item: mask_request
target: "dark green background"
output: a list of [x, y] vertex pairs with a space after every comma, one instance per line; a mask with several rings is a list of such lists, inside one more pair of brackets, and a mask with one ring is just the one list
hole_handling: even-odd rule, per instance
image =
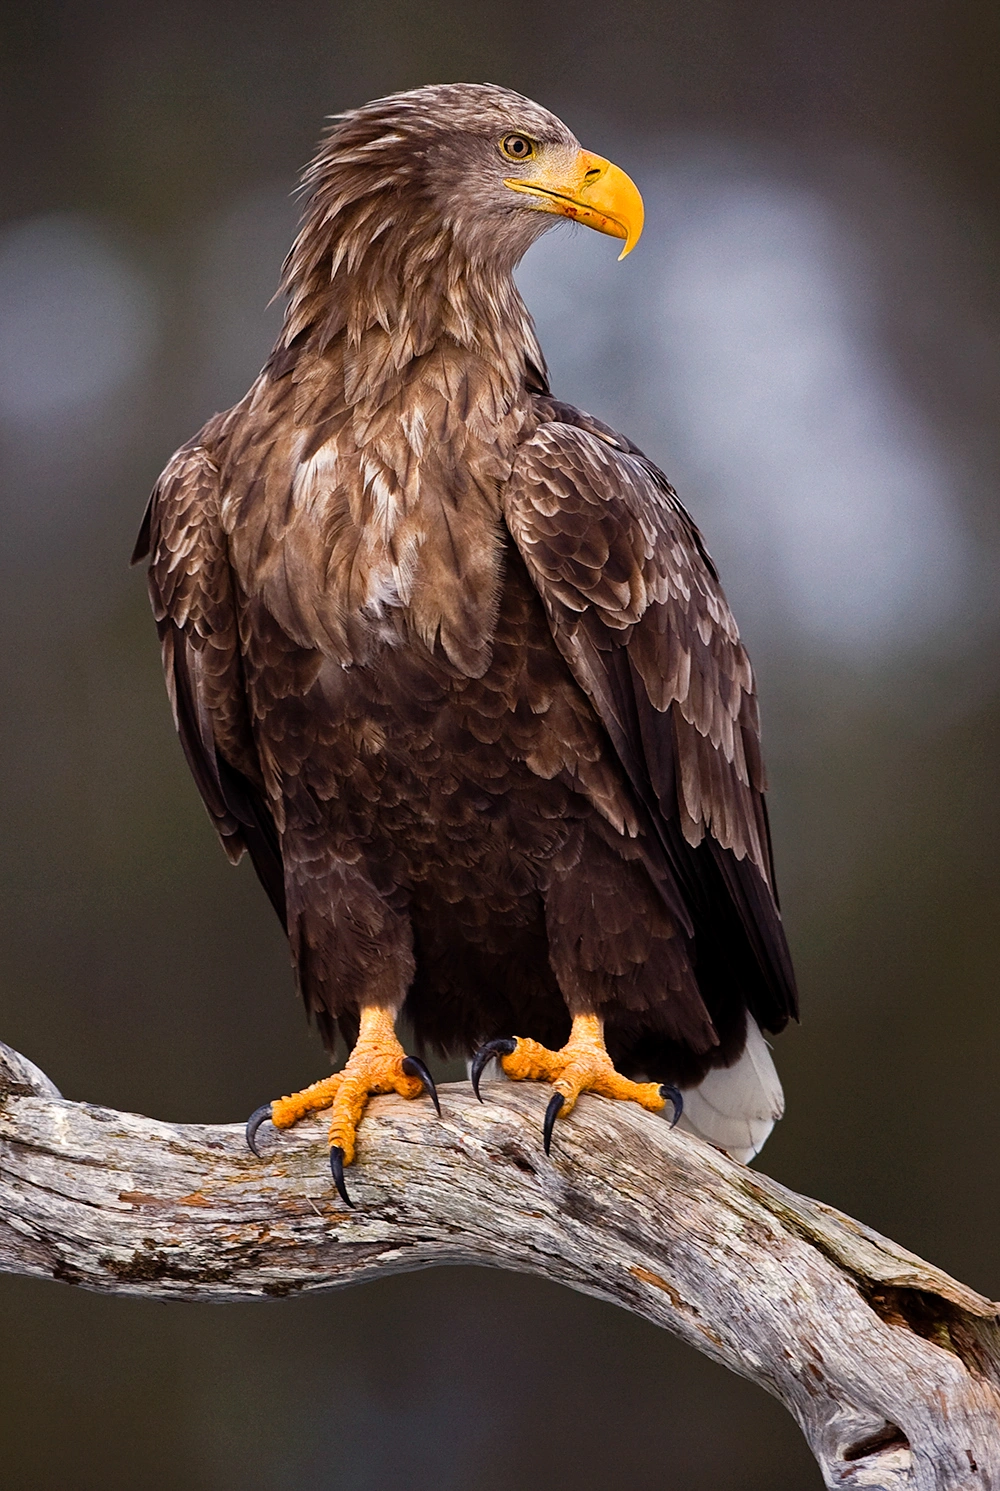
[[[700, 4], [346, 3], [166, 0], [166, 4], [8, 4], [0, 21], [0, 176], [5, 224], [60, 210], [97, 220], [156, 286], [160, 319], [152, 363], [89, 421], [55, 414], [30, 435], [1, 427], [0, 1036], [41, 1065], [67, 1095], [178, 1120], [230, 1121], [321, 1074], [324, 1059], [300, 1016], [278, 927], [248, 868], [228, 869], [173, 739], [143, 582], [126, 564], [146, 494], [167, 456], [211, 411], [239, 396], [266, 350], [277, 312], [264, 309], [295, 214], [264, 223], [274, 262], [265, 283], [241, 282], [239, 233], [225, 260], [247, 317], [244, 348], [207, 347], [203, 321], [205, 237], [219, 213], [254, 190], [289, 191], [328, 113], [395, 89], [443, 79], [497, 80], [563, 113], [591, 149], [650, 162], [697, 137], [819, 182], [852, 232], [878, 241], [884, 294], [866, 329], [955, 470], [961, 525], [980, 568], [947, 626], [865, 659], [838, 654], [750, 616], [745, 631], [760, 674], [779, 877], [803, 994], [803, 1023], [778, 1043], [789, 1108], [760, 1163], [783, 1182], [850, 1211], [994, 1297], [1000, 1294], [997, 1227], [1000, 908], [998, 877], [996, 522], [998, 12], [994, 3], [932, 0], [700, 0]], [[394, 1280], [343, 1295], [251, 1306], [156, 1305], [89, 1296], [55, 1283], [0, 1279], [0, 1486], [15, 1491], [264, 1491], [383, 1487], [541, 1491], [640, 1484], [696, 1491], [806, 1491], [820, 1480], [791, 1420], [764, 1394], [611, 1307], [500, 1273], [458, 1270]], [[732, 570], [690, 479], [681, 494], [704, 523], [737, 607], [754, 578]], [[884, 178], [920, 211], [874, 210]], [[647, 414], [640, 438], [673, 470]], [[588, 284], [570, 287], [587, 316]]]

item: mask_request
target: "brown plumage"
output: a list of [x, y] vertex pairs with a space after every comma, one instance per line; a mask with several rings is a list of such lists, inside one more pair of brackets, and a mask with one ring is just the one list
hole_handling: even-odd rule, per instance
[[[335, 122], [308, 173], [305, 222], [285, 265], [286, 323], [268, 363], [242, 402], [213, 420], [170, 461], [150, 501], [135, 557], [150, 555], [150, 587], [178, 729], [193, 774], [230, 859], [247, 851], [288, 933], [304, 1001], [331, 1049], [339, 1029], [351, 1045], [365, 1007], [404, 1013], [418, 1041], [439, 1052], [471, 1054], [482, 1041], [514, 1034], [561, 1046], [575, 1014], [602, 1016], [610, 1055], [623, 1074], [691, 1089], [713, 1069], [734, 1068], [747, 1040], [747, 1011], [764, 1030], [779, 1031], [795, 1008], [794, 982], [774, 890], [753, 679], [746, 654], [701, 537], [662, 474], [625, 438], [551, 396], [533, 326], [510, 276], [518, 259], [559, 210], [509, 185], [513, 167], [498, 145], [520, 131], [551, 176], [584, 159], [568, 129], [539, 106], [497, 87], [450, 84], [378, 101]], [[770, 1063], [758, 1034], [755, 1061]]]

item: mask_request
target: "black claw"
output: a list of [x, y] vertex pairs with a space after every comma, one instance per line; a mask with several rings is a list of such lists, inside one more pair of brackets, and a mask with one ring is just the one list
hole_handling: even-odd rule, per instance
[[556, 1119], [565, 1101], [564, 1095], [556, 1091], [551, 1098], [547, 1107], [543, 1125], [543, 1146], [547, 1156], [550, 1152], [551, 1140]]
[[330, 1167], [336, 1188], [341, 1198], [348, 1207], [354, 1210], [354, 1204], [351, 1200], [347, 1191], [344, 1176], [344, 1150], [338, 1146], [330, 1146]]
[[255, 1141], [257, 1132], [262, 1124], [271, 1118], [272, 1108], [270, 1102], [255, 1110], [246, 1123], [245, 1132], [246, 1141], [249, 1148], [258, 1158], [262, 1158]]
[[489, 1041], [478, 1050], [473, 1058], [470, 1075], [474, 1092], [479, 1100], [483, 1101], [479, 1089], [479, 1084], [486, 1065], [493, 1059], [499, 1056], [513, 1054], [517, 1047], [517, 1038], [499, 1038]]
[[670, 1126], [672, 1128], [676, 1125], [683, 1112], [683, 1098], [679, 1089], [671, 1084], [661, 1084], [660, 1089], [660, 1095], [671, 1102], [674, 1111]]
[[416, 1057], [406, 1055], [402, 1062], [402, 1069], [405, 1075], [418, 1077], [423, 1084], [425, 1090], [432, 1100], [438, 1116], [441, 1117], [441, 1109], [434, 1079], [423, 1061]]

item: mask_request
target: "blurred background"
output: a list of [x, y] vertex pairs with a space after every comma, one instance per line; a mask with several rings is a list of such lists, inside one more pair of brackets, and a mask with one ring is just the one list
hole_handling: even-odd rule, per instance
[[[659, 0], [649, 3], [340, 0], [155, 0], [6, 5], [0, 23], [0, 823], [0, 1036], [43, 1067], [67, 1095], [176, 1120], [230, 1121], [323, 1073], [324, 1059], [299, 1010], [279, 929], [250, 870], [226, 865], [174, 740], [143, 579], [126, 564], [149, 487], [175, 446], [244, 391], [271, 346], [281, 308], [268, 305], [297, 216], [290, 194], [328, 114], [389, 91], [439, 80], [495, 80], [536, 97], [637, 179], [648, 206], [646, 237], [625, 265], [597, 234], [556, 231], [532, 250], [519, 275], [561, 394], [620, 426], [668, 471], [706, 534], [759, 671], [780, 887], [802, 989], [803, 1021], [777, 1044], [789, 1109], [758, 1164], [783, 1182], [851, 1212], [990, 1295], [999, 1297], [1000, 1004], [998, 507], [998, 10], [991, 0]], [[97, 1298], [56, 1283], [0, 1278], [0, 1480], [18, 1491], [374, 1491], [392, 1481], [422, 1491], [584, 1491], [640, 1481], [684, 1491], [805, 1491], [821, 1482], [791, 1420], [766, 1396], [658, 1332], [599, 1303], [500, 1272], [454, 1270], [397, 1279], [341, 1295], [214, 1309]]]

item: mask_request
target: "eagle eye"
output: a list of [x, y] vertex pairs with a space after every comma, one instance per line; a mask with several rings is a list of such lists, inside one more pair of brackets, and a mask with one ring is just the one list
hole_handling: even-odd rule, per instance
[[531, 159], [535, 154], [535, 145], [528, 137], [519, 133], [510, 133], [502, 138], [499, 145], [502, 154], [511, 160], [521, 162]]

